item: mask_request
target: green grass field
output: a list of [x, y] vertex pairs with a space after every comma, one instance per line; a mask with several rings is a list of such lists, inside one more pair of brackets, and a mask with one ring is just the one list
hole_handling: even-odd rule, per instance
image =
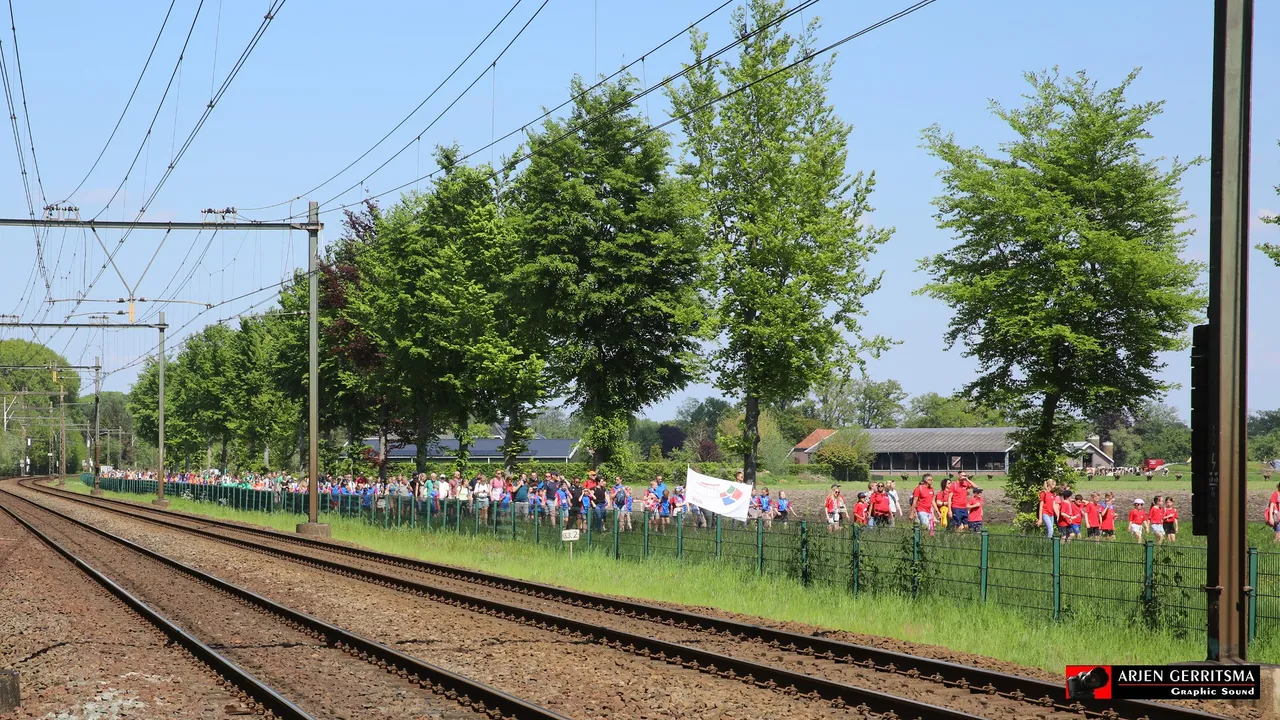
[[[1135, 543], [1074, 543], [1061, 547], [1060, 621], [1052, 621], [1054, 603], [1052, 545], [1041, 537], [989, 536], [986, 603], [981, 602], [980, 538], [951, 535], [923, 536], [918, 547], [910, 530], [894, 529], [859, 535], [858, 594], [853, 593], [853, 539], [849, 531], [829, 535], [823, 527], [807, 532], [806, 559], [801, 563], [799, 523], [761, 531], [721, 526], [718, 560], [715, 531], [691, 530], [644, 533], [642, 528], [618, 534], [616, 550], [613, 533], [584, 533], [571, 562], [556, 528], [522, 522], [476, 527], [474, 516], [464, 514], [461, 533], [455, 515], [448, 515], [452, 530], [441, 532], [445, 517], [435, 516], [428, 531], [423, 518], [415, 516], [413, 526], [394, 527], [394, 517], [328, 516], [334, 537], [369, 548], [590, 591], [701, 606], [941, 646], [1059, 672], [1065, 664], [1079, 661], [1144, 664], [1203, 658], [1203, 551], [1192, 547], [1153, 550], [1153, 600], [1145, 600], [1145, 548]], [[1258, 601], [1263, 632], [1252, 648], [1251, 659], [1280, 660], [1280, 607], [1274, 586], [1280, 582], [1280, 562], [1268, 555], [1259, 585], [1272, 594]], [[292, 531], [299, 518], [291, 513], [246, 511], [174, 497], [172, 509]], [[139, 501], [140, 495], [106, 492], [107, 496]], [[89, 489], [74, 481], [66, 486], [85, 493]], [[763, 567], [756, 550], [763, 539]]]

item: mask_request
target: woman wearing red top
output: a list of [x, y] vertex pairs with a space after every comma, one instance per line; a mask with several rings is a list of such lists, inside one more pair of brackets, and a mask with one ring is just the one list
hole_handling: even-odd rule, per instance
[[878, 527], [889, 527], [891, 520], [891, 505], [889, 497], [882, 483], [876, 483], [874, 492], [870, 496], [871, 525]]
[[1138, 542], [1142, 542], [1147, 519], [1147, 515], [1143, 509], [1144, 501], [1140, 498], [1134, 500], [1133, 506], [1128, 515], [1129, 525], [1129, 531], [1135, 538]]
[[1059, 499], [1054, 492], [1055, 484], [1053, 480], [1046, 480], [1043, 485], [1039, 496], [1040, 500], [1039, 515], [1037, 525], [1045, 527], [1048, 538], [1054, 537], [1054, 528], [1057, 524], [1058, 519]]
[[1173, 543], [1176, 541], [1176, 536], [1178, 528], [1178, 511], [1173, 505], [1172, 496], [1165, 497], [1165, 505], [1163, 515], [1163, 523], [1164, 535], [1168, 542]]

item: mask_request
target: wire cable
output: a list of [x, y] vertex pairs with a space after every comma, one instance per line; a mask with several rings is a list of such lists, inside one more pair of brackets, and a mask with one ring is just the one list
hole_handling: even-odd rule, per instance
[[91, 166], [76, 186], [59, 204], [65, 204], [80, 190], [95, 170], [113, 141], [135, 97], [161, 39], [177, 0], [171, 0], [159, 30], [127, 101], [118, 118], [108, 138]]
[[448, 83], [491, 37], [524, 0], [517, 0], [488, 32], [437, 86], [412, 110], [374, 144], [340, 170], [314, 187], [290, 199], [269, 205], [257, 207], [242, 208], [245, 212], [250, 212], [276, 208], [307, 196], [325, 186], [349, 170], [380, 146], [407, 122]]

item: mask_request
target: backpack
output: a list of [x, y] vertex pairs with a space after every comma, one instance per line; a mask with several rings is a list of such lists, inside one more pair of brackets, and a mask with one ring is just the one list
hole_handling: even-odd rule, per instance
[[625, 507], [626, 501], [626, 496], [625, 489], [616, 490], [614, 497], [614, 506], [620, 508]]

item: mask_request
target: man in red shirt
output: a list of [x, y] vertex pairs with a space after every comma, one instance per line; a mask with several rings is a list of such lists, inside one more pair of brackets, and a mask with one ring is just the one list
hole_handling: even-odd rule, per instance
[[984, 501], [982, 488], [974, 488], [971, 496], [968, 502], [968, 528], [973, 532], [981, 533], [983, 528], [983, 507]]
[[1143, 509], [1144, 501], [1140, 498], [1133, 500], [1133, 506], [1128, 515], [1129, 525], [1129, 531], [1135, 538], [1138, 542], [1142, 542], [1147, 519], [1146, 513]]
[[1098, 493], [1091, 493], [1089, 502], [1085, 504], [1083, 517], [1086, 529], [1086, 536], [1096, 541], [1100, 540], [1101, 536], [1101, 509]]
[[969, 504], [969, 490], [972, 485], [967, 476], [961, 474], [959, 481], [952, 487], [950, 495], [950, 503], [953, 525], [959, 533], [967, 531], [970, 520], [968, 508]]
[[[930, 535], [934, 535], [935, 501], [935, 494], [932, 484], [932, 474], [925, 474], [917, 487], [913, 490], [911, 506], [918, 523], [928, 528]], [[1280, 530], [1278, 530], [1277, 538], [1280, 538]]]

